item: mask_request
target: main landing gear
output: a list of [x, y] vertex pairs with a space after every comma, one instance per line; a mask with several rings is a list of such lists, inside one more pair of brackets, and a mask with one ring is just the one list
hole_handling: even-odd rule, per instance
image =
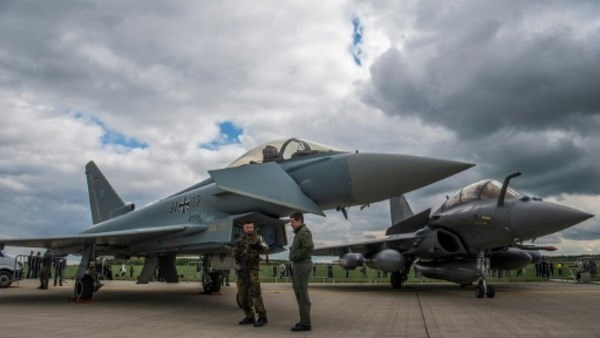
[[88, 301], [92, 299], [94, 292], [98, 291], [102, 284], [99, 283], [96, 274], [95, 264], [96, 260], [96, 251], [95, 244], [91, 244], [84, 248], [80, 265], [76, 273], [75, 278], [74, 295], [75, 301]]
[[390, 280], [392, 288], [395, 289], [400, 289], [404, 283], [408, 278], [408, 274], [410, 270], [410, 266], [414, 263], [414, 258], [407, 258], [405, 261], [401, 271], [397, 271], [391, 272]]
[[207, 254], [201, 257], [202, 263], [202, 278], [203, 294], [209, 294], [218, 293], [221, 288], [221, 272], [217, 271], [209, 272], [211, 269], [211, 263], [210, 265], [211, 256]]
[[490, 265], [490, 258], [486, 257], [483, 251], [479, 253], [477, 259], [477, 267], [480, 272], [481, 278], [475, 288], [475, 294], [476, 298], [485, 298], [483, 297], [491, 298], [495, 298], [495, 287], [487, 284], [486, 279], [491, 274]]

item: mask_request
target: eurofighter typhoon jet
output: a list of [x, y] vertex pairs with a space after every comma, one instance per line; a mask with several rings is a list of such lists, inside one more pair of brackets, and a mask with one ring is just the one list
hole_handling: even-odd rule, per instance
[[83, 256], [76, 274], [75, 298], [89, 299], [98, 288], [93, 266], [98, 256], [112, 256], [120, 258], [145, 257], [145, 263], [139, 279], [139, 283], [147, 283], [158, 264], [167, 282], [178, 282], [175, 264], [176, 255], [201, 254], [205, 266], [202, 284], [206, 293], [220, 290], [219, 273], [207, 273], [209, 264], [216, 270], [232, 268], [234, 263], [230, 251], [233, 242], [241, 234], [244, 221], [251, 220], [257, 225], [271, 252], [281, 252], [287, 244], [284, 220], [280, 219], [298, 211], [322, 215], [324, 210], [335, 209], [345, 211], [348, 206], [364, 205], [397, 196], [453, 175], [474, 165], [466, 163], [405, 155], [348, 152], [296, 138], [276, 140], [256, 147], [223, 169], [209, 171], [209, 178], [184, 190], [137, 210], [132, 203], [126, 206], [93, 161], [86, 164], [86, 172], [93, 225], [77, 235], [22, 239], [0, 239], [0, 250], [6, 245], [51, 248], [56, 255], [77, 254]]
[[391, 283], [393, 288], [400, 288], [413, 264], [425, 277], [450, 281], [466, 286], [478, 281], [474, 294], [478, 298], [495, 296], [495, 287], [486, 283], [486, 279], [491, 273], [491, 269], [516, 270], [538, 261], [542, 256], [537, 250], [557, 250], [550, 246], [522, 245], [522, 241], [541, 237], [573, 226], [594, 216], [584, 212], [524, 195], [509, 186], [510, 180], [521, 174], [517, 172], [507, 176], [502, 184], [494, 180], [484, 180], [464, 187], [431, 215], [431, 208], [415, 215], [403, 196], [390, 199], [392, 226], [386, 230], [387, 238], [314, 249], [313, 256], [340, 256], [339, 263], [344, 269], [353, 269], [364, 264], [376, 269], [391, 273]]

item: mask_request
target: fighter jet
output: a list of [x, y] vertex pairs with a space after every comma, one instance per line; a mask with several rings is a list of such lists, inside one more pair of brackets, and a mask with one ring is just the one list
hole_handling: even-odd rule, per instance
[[340, 256], [339, 263], [344, 269], [353, 269], [364, 264], [372, 268], [391, 273], [391, 283], [393, 288], [400, 288], [407, 277], [412, 264], [426, 277], [450, 281], [466, 286], [476, 281], [475, 294], [477, 298], [495, 297], [495, 287], [485, 282], [492, 269], [520, 269], [539, 260], [542, 256], [537, 250], [556, 250], [550, 246], [523, 245], [523, 241], [540, 237], [568, 228], [594, 216], [585, 212], [524, 195], [509, 186], [510, 180], [521, 174], [517, 172], [507, 176], [502, 184], [494, 180], [484, 180], [464, 187], [431, 215], [431, 208], [415, 215], [403, 196], [390, 199], [392, 224], [387, 230], [385, 239], [319, 248], [314, 251], [315, 256]]
[[225, 168], [209, 171], [209, 178], [177, 193], [137, 210], [134, 204], [125, 204], [95, 164], [91, 161], [85, 167], [93, 225], [77, 235], [20, 239], [0, 239], [0, 250], [6, 245], [52, 248], [55, 255], [80, 254], [83, 258], [76, 274], [75, 298], [90, 299], [99, 285], [94, 275], [96, 258], [102, 256], [112, 256], [120, 258], [145, 257], [145, 263], [139, 279], [139, 283], [148, 283], [158, 264], [167, 282], [178, 282], [175, 264], [176, 255], [202, 255], [204, 267], [203, 287], [206, 294], [220, 289], [219, 272], [208, 274], [209, 266], [214, 270], [231, 269], [234, 265], [230, 252], [232, 244], [242, 233], [243, 222], [250, 220], [257, 224], [260, 233], [270, 247], [271, 252], [281, 252], [287, 243], [284, 220], [280, 219], [298, 211], [322, 215], [329, 209], [345, 210], [350, 206], [373, 203], [422, 187], [470, 168], [474, 164], [404, 155], [348, 152], [296, 138], [268, 142], [249, 151]]

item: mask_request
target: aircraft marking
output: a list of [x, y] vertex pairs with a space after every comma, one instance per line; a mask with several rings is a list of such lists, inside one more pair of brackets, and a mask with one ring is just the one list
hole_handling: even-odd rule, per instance
[[176, 201], [171, 203], [169, 213], [178, 213], [178, 211], [182, 213], [182, 214], [188, 212], [188, 209], [194, 208], [198, 208], [200, 204], [201, 198], [200, 194], [191, 198], [187, 197], [185, 197], [180, 201]]

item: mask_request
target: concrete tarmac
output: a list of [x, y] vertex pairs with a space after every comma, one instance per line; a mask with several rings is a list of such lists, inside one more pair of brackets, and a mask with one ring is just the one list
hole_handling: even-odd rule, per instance
[[383, 284], [311, 284], [309, 291], [311, 297], [313, 331], [298, 333], [290, 331], [291, 326], [298, 321], [297, 305], [290, 284], [262, 284], [263, 295], [268, 314], [269, 323], [265, 327], [241, 326], [236, 323], [244, 317], [235, 302], [236, 286], [223, 287], [221, 295], [201, 295], [198, 282], [176, 284], [154, 283], [139, 286], [129, 281], [108, 281], [90, 303], [75, 303], [68, 300], [72, 295], [73, 280], [63, 287], [52, 287], [48, 290], [38, 290], [36, 280], [27, 280], [0, 291], [0, 337], [60, 336], [65, 337], [226, 337], [303, 336], [326, 337], [511, 337], [515, 336], [532, 337], [552, 336], [569, 337], [600, 337], [600, 286], [559, 283], [517, 283], [496, 285], [496, 299], [476, 299], [472, 288], [462, 289], [453, 284], [415, 284], [400, 290], [393, 290]]

